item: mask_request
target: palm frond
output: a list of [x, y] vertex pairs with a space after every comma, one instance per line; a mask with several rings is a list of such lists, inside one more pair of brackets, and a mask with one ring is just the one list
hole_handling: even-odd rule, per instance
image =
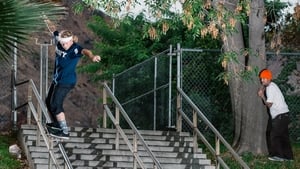
[[24, 40], [28, 38], [31, 33], [37, 31], [42, 28], [46, 26], [44, 22], [45, 15], [50, 19], [60, 16], [65, 14], [65, 7], [55, 5], [51, 3], [42, 3], [34, 2], [26, 0], [0, 0], [0, 57], [0, 61], [9, 61], [12, 54], [12, 51], [15, 43], [22, 44]]

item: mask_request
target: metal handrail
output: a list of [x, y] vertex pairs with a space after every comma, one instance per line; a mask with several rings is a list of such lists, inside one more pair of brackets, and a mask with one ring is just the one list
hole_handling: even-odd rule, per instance
[[[234, 150], [231, 146], [223, 137], [219, 132], [211, 123], [206, 117], [193, 102], [181, 88], [177, 87], [177, 90], [178, 92], [187, 102], [197, 114], [201, 119], [210, 129], [214, 134], [218, 141], [219, 139], [223, 144], [229, 151], [233, 156], [234, 159], [245, 169], [250, 169], [249, 167]], [[200, 132], [198, 128], [195, 128], [193, 123], [187, 116], [183, 111], [181, 108], [178, 111], [190, 126], [194, 129], [196, 133], [200, 138], [205, 145], [206, 145], [210, 152], [216, 156], [217, 160], [222, 167], [229, 169], [229, 168], [227, 165], [215, 150], [212, 145], [208, 142], [204, 135]], [[219, 144], [219, 141], [218, 143], [215, 144]], [[219, 148], [219, 145], [215, 145], [218, 146]]]
[[[155, 165], [154, 168], [162, 169], [162, 167], [160, 163], [149, 147], [146, 143], [141, 134], [135, 126], [131, 120], [128, 116], [126, 112], [122, 106], [112, 92], [109, 87], [106, 83], [103, 83], [105, 93], [106, 91], [110, 97], [122, 114], [124, 118], [127, 122], [133, 131], [135, 135], [137, 135], [138, 138], [140, 142], [143, 146], [147, 152], [149, 154]], [[106, 111], [106, 112], [116, 127], [117, 130], [121, 135], [128, 146], [130, 150], [133, 154], [137, 160], [140, 165], [140, 167], [144, 168], [144, 165], [142, 160], [140, 160], [140, 158], [138, 154], [134, 152], [134, 150], [128, 139], [128, 138], [123, 130], [120, 126], [118, 122], [114, 117], [106, 103], [104, 103], [104, 107]]]
[[[51, 122], [51, 118], [49, 116], [47, 112], [46, 106], [45, 106], [43, 101], [40, 96], [38, 91], [32, 79], [31, 79], [27, 82], [29, 82], [28, 93], [28, 105], [29, 105], [27, 113], [27, 123], [29, 124], [31, 123], [30, 119], [31, 121], [30, 115], [32, 114], [37, 124], [39, 133], [37, 134], [41, 134], [44, 141], [49, 152], [51, 158], [53, 162], [57, 169], [61, 168], [60, 167], [57, 161], [53, 151], [50, 144], [54, 140], [49, 139], [45, 132], [45, 130], [39, 117], [39, 114], [38, 114], [32, 101], [32, 90], [34, 94], [34, 95], [37, 100], [38, 104], [40, 107], [42, 111], [42, 115], [45, 117], [47, 122]], [[69, 168], [67, 169], [73, 169], [73, 168], [69, 159], [61, 143], [59, 141], [58, 143], [59, 149], [63, 157], [67, 167]]]
[[119, 124], [117, 124], [116, 120], [113, 116], [113, 115], [110, 110], [108, 106], [106, 105], [104, 105], [104, 107], [106, 111], [108, 114], [108, 115], [115, 125], [116, 128], [119, 133], [120, 133], [128, 147], [133, 154], [135, 158], [138, 162], [140, 166], [142, 169], [146, 169], [146, 167], [145, 167], [143, 162], [140, 157], [139, 157], [137, 153], [134, 152], [134, 149], [129, 140], [127, 136], [124, 131]]

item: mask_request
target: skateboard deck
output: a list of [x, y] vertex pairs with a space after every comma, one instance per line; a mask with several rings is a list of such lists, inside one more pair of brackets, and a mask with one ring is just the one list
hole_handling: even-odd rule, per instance
[[45, 132], [48, 137], [53, 139], [58, 142], [61, 141], [67, 140], [67, 139], [56, 136], [53, 134], [52, 133], [59, 131], [56, 129], [54, 129], [50, 127], [47, 127], [45, 124], [44, 129], [45, 127]]

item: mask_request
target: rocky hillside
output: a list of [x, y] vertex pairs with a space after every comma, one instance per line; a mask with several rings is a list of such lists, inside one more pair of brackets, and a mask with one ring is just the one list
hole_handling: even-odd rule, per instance
[[[90, 82], [88, 74], [78, 74], [78, 82], [76, 86], [66, 98], [64, 106], [68, 123], [71, 126], [96, 127], [98, 124], [97, 120], [101, 116], [102, 108], [100, 100], [102, 95], [101, 92], [100, 82], [96, 83]], [[46, 26], [45, 25], [45, 30], [34, 33], [25, 46], [21, 46], [24, 51], [19, 51], [17, 77], [17, 82], [21, 82], [32, 78], [39, 88], [40, 70], [40, 44], [50, 42], [51, 36]], [[54, 22], [56, 25], [58, 30], [63, 30], [65, 29], [70, 30], [79, 37], [79, 42], [84, 48], [93, 49], [93, 43], [96, 39], [92, 32], [88, 29], [86, 25], [91, 16], [92, 11], [86, 10], [80, 15], [76, 15], [72, 12], [71, 7], [74, 2], [75, 1], [63, 0], [58, 2], [66, 7], [68, 14], [61, 18], [57, 18]], [[0, 86], [3, 89], [0, 93], [0, 130], [4, 130], [11, 126], [11, 94], [10, 83], [11, 75], [9, 66], [1, 66], [0, 71], [2, 72], [0, 76], [1, 81]], [[26, 84], [17, 88], [18, 96], [17, 104], [19, 105], [26, 102], [27, 92], [27, 87]], [[49, 46], [49, 82], [51, 82], [52, 71], [54, 58], [54, 45]], [[26, 107], [18, 109], [18, 116], [19, 122], [25, 121], [26, 113]], [[82, 62], [81, 62], [78, 64], [87, 64]]]

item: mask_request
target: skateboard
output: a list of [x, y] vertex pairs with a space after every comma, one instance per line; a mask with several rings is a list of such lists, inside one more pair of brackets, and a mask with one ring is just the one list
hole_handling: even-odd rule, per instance
[[59, 130], [51, 128], [52, 127], [46, 127], [48, 126], [44, 125], [46, 135], [50, 138], [56, 140], [54, 141], [60, 142], [66, 140], [67, 140], [67, 139], [59, 137], [58, 137], [53, 134], [51, 134], [59, 131]]

